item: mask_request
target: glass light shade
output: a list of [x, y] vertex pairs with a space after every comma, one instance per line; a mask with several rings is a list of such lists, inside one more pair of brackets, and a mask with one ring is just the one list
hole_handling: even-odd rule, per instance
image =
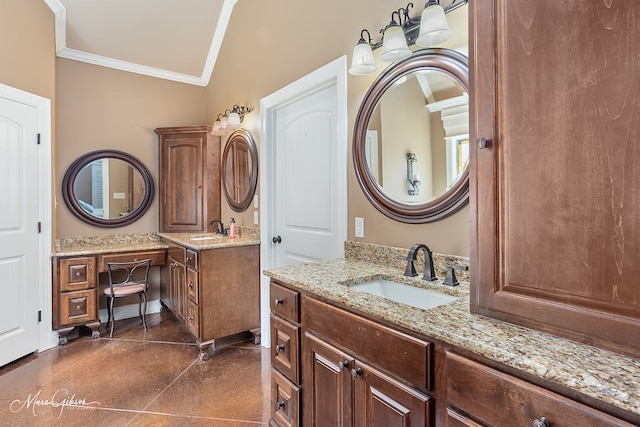
[[354, 47], [352, 58], [352, 64], [349, 73], [353, 75], [362, 75], [371, 73], [376, 71], [377, 67], [375, 64], [371, 46], [363, 39]]
[[433, 4], [425, 8], [421, 16], [420, 30], [419, 35], [415, 42], [415, 44], [421, 47], [430, 47], [448, 40], [453, 34], [449, 28], [444, 9], [438, 4]]
[[220, 120], [216, 120], [213, 125], [210, 133], [213, 135], [215, 135], [219, 133], [221, 124]]
[[229, 114], [227, 126], [229, 128], [239, 128], [241, 124], [240, 117], [238, 113], [237, 112], [233, 112]]
[[229, 117], [225, 116], [221, 119], [220, 126], [220, 130], [225, 129], [228, 125], [228, 118]]
[[383, 37], [383, 45], [381, 59], [385, 61], [392, 62], [403, 60], [411, 56], [412, 52], [409, 48], [406, 39], [403, 29], [397, 25], [390, 25], [385, 31]]

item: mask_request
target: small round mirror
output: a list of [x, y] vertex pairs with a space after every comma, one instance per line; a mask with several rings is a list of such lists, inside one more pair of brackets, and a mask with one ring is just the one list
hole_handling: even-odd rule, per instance
[[408, 223], [424, 223], [439, 220], [460, 209], [468, 200], [469, 125], [468, 86], [468, 68], [466, 56], [450, 49], [424, 49], [416, 52], [409, 58], [390, 67], [378, 77], [367, 93], [357, 115], [353, 147], [354, 164], [358, 181], [366, 196], [379, 211], [396, 220]]
[[155, 189], [153, 179], [149, 171], [144, 164], [134, 157], [124, 152], [112, 150], [101, 150], [89, 153], [79, 158], [69, 167], [64, 176], [62, 189], [64, 201], [73, 214], [86, 223], [100, 227], [118, 227], [130, 224], [140, 218], [150, 207], [154, 197]]
[[257, 183], [258, 168], [257, 149], [253, 136], [247, 131], [243, 129], [238, 129], [230, 135], [224, 150], [222, 160], [222, 186], [227, 200], [231, 208], [237, 212], [244, 212], [250, 205], [256, 189]]

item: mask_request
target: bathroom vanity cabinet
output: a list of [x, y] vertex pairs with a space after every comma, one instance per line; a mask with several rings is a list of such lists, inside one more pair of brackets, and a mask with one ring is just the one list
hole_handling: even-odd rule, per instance
[[458, 347], [395, 326], [374, 317], [358, 313], [310, 293], [272, 279], [271, 294], [272, 426], [316, 426], [327, 425], [392, 427], [397, 426], [500, 427], [508, 425], [547, 427], [577, 426], [633, 426], [627, 422], [592, 407], [588, 402], [566, 388], [561, 395], [556, 387]]
[[154, 130], [159, 136], [160, 170], [159, 183], [160, 217], [159, 226], [160, 232], [207, 232], [208, 220], [220, 218], [221, 189], [220, 184], [220, 137], [211, 135], [209, 126], [189, 126], [183, 127], [158, 128]]
[[479, 143], [471, 155], [471, 192], [472, 230], [471, 277], [471, 311], [635, 356], [640, 357], [640, 301], [638, 288], [640, 240], [639, 212], [640, 152], [637, 147], [639, 97], [635, 96], [640, 67], [634, 53], [640, 41], [640, 2], [586, 2], [579, 9], [566, 2], [514, 2], [507, 0], [470, 2], [471, 139]]
[[220, 339], [244, 333], [252, 333], [254, 342], [259, 343], [260, 337], [259, 295], [259, 245], [227, 246], [197, 250], [168, 241], [168, 264], [164, 269], [161, 290], [161, 302], [167, 309], [171, 310], [193, 335], [200, 349], [200, 360], [208, 359], [208, 349], [217, 349]]

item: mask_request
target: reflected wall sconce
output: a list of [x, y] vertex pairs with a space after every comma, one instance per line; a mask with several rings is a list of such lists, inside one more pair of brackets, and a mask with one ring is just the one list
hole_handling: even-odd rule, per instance
[[411, 196], [417, 196], [419, 193], [419, 188], [420, 184], [419, 175], [413, 173], [413, 163], [417, 161], [415, 153], [408, 152], [407, 155], [407, 178], [409, 185], [408, 194]]
[[[361, 32], [361, 37], [353, 51], [352, 64], [349, 73], [355, 75], [361, 75], [373, 73], [377, 68], [373, 59], [373, 50], [382, 47], [381, 59], [390, 62], [395, 62], [408, 58], [412, 53], [409, 47], [415, 45], [425, 48], [441, 43], [449, 39], [453, 34], [449, 27], [445, 14], [466, 4], [470, 0], [428, 0], [423, 11], [420, 16], [409, 17], [409, 10], [413, 7], [413, 3], [408, 3], [406, 7], [392, 12], [391, 21], [387, 26], [379, 31], [382, 36], [381, 40], [373, 43], [369, 31], [364, 28]], [[368, 42], [364, 37], [365, 31], [368, 36]], [[449, 1], [445, 7], [440, 4]]]
[[213, 135], [224, 135], [237, 128], [240, 128], [245, 115], [253, 111], [248, 107], [236, 105], [235, 105], [230, 109], [225, 110], [224, 114], [218, 114], [217, 119], [215, 120], [210, 133]]

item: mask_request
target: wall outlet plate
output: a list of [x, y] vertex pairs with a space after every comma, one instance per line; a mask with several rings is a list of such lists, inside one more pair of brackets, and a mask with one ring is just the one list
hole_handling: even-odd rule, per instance
[[361, 238], [364, 238], [364, 218], [360, 217], [355, 217], [355, 233], [354, 231], [355, 237]]

